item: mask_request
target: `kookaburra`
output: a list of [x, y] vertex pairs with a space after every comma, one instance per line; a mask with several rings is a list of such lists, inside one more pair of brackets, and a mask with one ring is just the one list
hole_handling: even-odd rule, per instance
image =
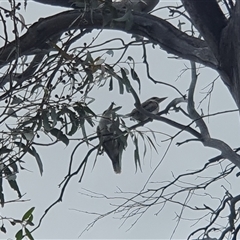
[[117, 108], [113, 109], [114, 103], [112, 103], [107, 110], [104, 111], [99, 122], [99, 124], [97, 128], [97, 132], [100, 142], [100, 147], [102, 147], [104, 152], [106, 152], [106, 153], [111, 160], [115, 173], [121, 173], [121, 161], [122, 153], [125, 147], [126, 147], [126, 143], [125, 138], [122, 131], [119, 128], [119, 120], [116, 116], [116, 111], [120, 108]]
[[[152, 97], [141, 104], [141, 107], [145, 110], [153, 114], [157, 114], [158, 113], [160, 108], [159, 107], [159, 103], [165, 100], [168, 97], [160, 98], [156, 97]], [[143, 121], [149, 118], [149, 117], [140, 112], [135, 108], [136, 109], [133, 109], [131, 113], [127, 114], [126, 116], [130, 117], [138, 121]]]

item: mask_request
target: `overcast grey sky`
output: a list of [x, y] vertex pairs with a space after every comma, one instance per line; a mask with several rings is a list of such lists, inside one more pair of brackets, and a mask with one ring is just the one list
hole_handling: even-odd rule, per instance
[[[36, 239], [76, 239], [96, 216], [82, 211], [93, 213], [97, 212], [103, 214], [113, 208], [112, 204], [121, 204], [122, 199], [108, 200], [86, 196], [90, 194], [87, 190], [115, 198], [128, 196], [128, 194], [119, 194], [120, 190], [124, 192], [139, 192], [143, 187], [154, 169], [161, 160], [170, 142], [161, 142], [168, 137], [160, 133], [172, 134], [177, 131], [161, 122], [154, 121], [146, 126], [160, 132], [157, 137], [159, 145], [157, 153], [150, 151], [142, 162], [142, 172], [138, 170], [135, 174], [133, 155], [133, 147], [129, 147], [123, 155], [122, 172], [119, 176], [113, 172], [111, 163], [106, 154], [99, 157], [93, 170], [94, 156], [90, 158], [82, 183], [78, 183], [79, 176], [73, 178], [67, 188], [62, 202], [55, 206], [46, 216], [40, 228], [33, 234]], [[60, 192], [58, 185], [63, 179], [67, 172], [71, 152], [77, 143], [73, 141], [68, 147], [59, 142], [56, 146], [45, 148], [38, 148], [44, 167], [44, 172], [41, 178], [36, 163], [33, 158], [27, 156], [25, 167], [31, 171], [20, 172], [18, 180], [22, 193], [26, 193], [23, 199], [31, 199], [25, 203], [8, 204], [1, 211], [1, 216], [10, 216], [18, 218], [30, 207], [36, 206], [34, 213], [34, 221], [37, 225], [39, 219], [49, 205], [58, 198]], [[180, 207], [175, 204], [167, 204], [161, 213], [156, 215], [160, 208], [158, 205], [150, 209], [132, 226], [135, 218], [129, 219], [122, 225], [124, 219], [120, 219], [122, 214], [108, 216], [97, 222], [90, 230], [83, 233], [80, 238], [85, 239], [169, 239], [176, 225], [176, 212], [180, 212]], [[168, 153], [153, 175], [147, 188], [156, 187], [157, 183], [153, 184], [152, 181], [168, 181], [173, 179], [172, 174], [177, 175], [193, 169], [201, 168], [208, 159], [219, 154], [216, 150], [207, 149], [197, 142], [188, 143], [179, 147], [175, 146], [176, 142], [184, 140], [190, 136], [184, 133], [173, 141]], [[182, 70], [189, 66], [189, 62], [178, 59], [174, 59], [156, 46], [154, 50], [150, 45], [148, 51], [151, 73], [154, 78], [172, 84], [187, 94], [188, 87], [190, 82], [190, 70], [187, 71], [178, 78]], [[211, 135], [225, 141], [232, 147], [239, 147], [239, 117], [237, 113], [231, 113], [206, 119]], [[125, 114], [132, 110], [134, 102], [133, 97], [129, 94], [120, 95], [117, 88], [112, 92], [108, 92], [108, 86], [94, 90], [90, 95], [96, 99], [92, 106], [96, 114], [101, 114], [109, 105], [113, 101], [123, 108], [118, 112]], [[140, 98], [143, 102], [151, 96], [168, 97], [163, 107], [173, 99], [178, 96], [176, 92], [166, 86], [156, 85], [147, 79], [144, 64], [137, 64], [137, 70], [142, 82], [142, 87]], [[215, 84], [210, 106], [210, 112], [217, 112], [236, 108], [234, 103], [226, 88], [221, 81], [217, 80]], [[40, 4], [29, 1], [26, 11], [21, 11], [27, 24], [33, 23], [40, 17], [47, 17], [64, 9]], [[202, 69], [199, 78], [196, 94], [196, 107], [205, 95], [203, 88], [215, 79], [218, 74], [208, 69]], [[183, 220], [178, 227], [173, 238], [184, 238], [194, 229], [190, 222]], [[127, 40], [131, 38], [124, 33], [106, 31], [100, 35], [98, 42], [102, 42], [106, 39], [119, 36]], [[78, 166], [87, 151], [87, 147], [80, 147], [74, 159], [74, 165]], [[225, 190], [219, 185], [208, 190], [216, 195], [223, 195]], [[14, 231], [1, 236], [2, 239], [12, 238], [17, 229], [8, 225], [7, 229]], [[141, 61], [142, 52], [136, 48], [128, 53]], [[184, 122], [184, 118], [178, 113], [171, 112], [167, 117]], [[201, 204], [202, 198], [192, 198], [193, 204]], [[7, 198], [12, 199], [16, 197], [14, 192], [8, 191]], [[201, 106], [206, 114], [208, 101], [205, 101]], [[95, 34], [94, 32], [86, 37], [84, 41], [90, 40]], [[195, 217], [187, 211], [185, 218]], [[175, 1], [166, 1], [158, 6], [168, 3], [175, 4]], [[219, 165], [213, 174], [221, 170]], [[231, 187], [227, 181], [223, 182], [226, 186]], [[226, 130], [226, 123], [231, 127]], [[234, 184], [230, 190], [235, 191]], [[0, 4], [8, 5], [7, 1]], [[128, 125], [133, 123], [125, 120]], [[162, 16], [163, 12], [157, 13]], [[136, 90], [137, 85], [133, 84]], [[8, 189], [7, 184], [4, 189]]]

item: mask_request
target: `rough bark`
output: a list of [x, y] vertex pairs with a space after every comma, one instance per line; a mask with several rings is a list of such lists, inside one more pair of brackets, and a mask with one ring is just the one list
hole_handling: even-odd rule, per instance
[[[104, 26], [105, 29], [112, 29], [119, 30], [134, 34], [138, 34], [146, 37], [155, 44], [159, 44], [163, 49], [182, 58], [192, 60], [203, 64], [212, 68], [217, 68], [217, 62], [213, 54], [204, 41], [190, 36], [182, 32], [163, 19], [144, 13], [133, 13], [133, 20], [131, 28], [127, 30], [124, 22], [113, 21], [114, 25], [112, 24], [111, 15], [104, 14], [104, 19], [101, 11], [94, 12], [93, 15], [89, 12], [84, 13], [84, 17], [81, 17], [81, 13], [76, 10], [68, 11], [46, 18], [42, 18], [37, 22], [31, 26], [26, 34], [19, 38], [19, 42], [21, 43], [18, 50], [18, 56], [27, 55], [31, 55], [37, 50], [41, 51], [44, 47], [46, 42], [53, 37], [71, 29], [103, 29], [103, 20], [109, 16], [109, 24]], [[15, 54], [12, 50], [15, 46], [15, 42], [13, 41], [3, 48], [0, 49], [1, 54], [0, 57], [0, 65], [2, 66], [15, 59]], [[125, 13], [121, 13], [119, 17], [123, 15]]]
[[219, 50], [219, 44], [221, 37], [221, 33], [223, 29], [227, 24], [227, 20], [220, 8], [216, 0], [182, 0], [184, 7], [190, 16], [191, 19], [193, 23], [200, 33], [206, 42], [207, 44], [215, 55], [215, 56], [218, 60]]
[[237, 0], [235, 7], [231, 8], [230, 14], [230, 18], [226, 19], [218, 4], [216, 0], [181, 0], [184, 6], [191, 18], [195, 26], [201, 34], [208, 47], [211, 49], [214, 55], [218, 62], [218, 66], [217, 69], [223, 81], [228, 88], [239, 109], [240, 107], [240, 57], [240, 31], [239, 33], [240, 25], [240, 4]]

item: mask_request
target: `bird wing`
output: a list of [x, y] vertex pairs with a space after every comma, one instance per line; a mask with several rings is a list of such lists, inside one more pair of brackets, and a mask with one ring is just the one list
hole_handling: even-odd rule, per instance
[[105, 111], [101, 119], [97, 128], [97, 134], [99, 138], [100, 142], [100, 147], [102, 147], [104, 151], [112, 161], [113, 168], [116, 173], [121, 173], [121, 161], [122, 153], [123, 151], [126, 146], [126, 141], [123, 141], [122, 136], [123, 136], [123, 132], [119, 129], [119, 120], [114, 111], [108, 112], [113, 109], [109, 109]]
[[148, 100], [142, 104], [142, 107], [147, 111], [154, 114], [158, 113], [159, 109], [159, 103], [157, 101], [153, 100]]

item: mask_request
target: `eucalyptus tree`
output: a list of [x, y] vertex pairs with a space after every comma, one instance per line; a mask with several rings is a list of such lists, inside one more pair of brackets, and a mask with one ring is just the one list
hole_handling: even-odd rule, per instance
[[[177, 5], [162, 5], [161, 1], [136, 1], [124, 0], [120, 1], [76, 0], [35, 0], [35, 2], [70, 8], [52, 16], [42, 18], [28, 26], [19, 10], [24, 7], [28, 14], [28, 1], [25, 0], [24, 5], [11, 0], [8, 7], [0, 7], [1, 31], [0, 65], [1, 69], [0, 87], [1, 111], [0, 119], [1, 125], [1, 159], [0, 198], [2, 207], [9, 202], [2, 187], [5, 180], [17, 194], [17, 201], [23, 199], [16, 177], [19, 174], [24, 174], [24, 160], [27, 154], [34, 158], [41, 174], [43, 173], [44, 160], [38, 150], [39, 145], [48, 148], [59, 142], [68, 146], [80, 131], [82, 136], [72, 153], [67, 174], [61, 184], [62, 190], [58, 199], [47, 209], [36, 228], [40, 226], [44, 217], [55, 204], [61, 201], [70, 180], [76, 175], [88, 174], [85, 170], [90, 158], [95, 152], [99, 156], [104, 150], [111, 159], [111, 152], [107, 147], [111, 142], [115, 146], [121, 146], [117, 155], [119, 159], [127, 148], [128, 141], [133, 141], [135, 147], [133, 160], [137, 166], [142, 167], [137, 135], [139, 135], [156, 150], [157, 146], [151, 138], [136, 130], [153, 120], [162, 124], [167, 124], [176, 130], [176, 134], [170, 136], [170, 142], [185, 131], [193, 137], [177, 144], [181, 145], [191, 141], [197, 141], [208, 147], [219, 150], [220, 154], [204, 162], [202, 169], [182, 174], [158, 188], [141, 191], [118, 207], [127, 212], [129, 208], [140, 210], [144, 213], [149, 207], [159, 203], [174, 202], [176, 197], [183, 192], [190, 194], [204, 189], [211, 184], [229, 176], [240, 167], [240, 157], [237, 150], [223, 141], [212, 137], [205, 119], [212, 116], [197, 111], [194, 104], [195, 90], [198, 77], [196, 64], [209, 68], [217, 72], [235, 102], [238, 110], [240, 105], [240, 81], [239, 46], [240, 38], [239, 27], [240, 3], [232, 0], [183, 0]], [[204, 204], [200, 207], [181, 202], [182, 207], [197, 211], [209, 212], [209, 223], [201, 228], [197, 228], [193, 233], [205, 239], [213, 236], [222, 239], [227, 236], [236, 240], [240, 227], [237, 206], [240, 194], [234, 195], [227, 191], [219, 203], [214, 209]], [[91, 105], [94, 100], [90, 96], [97, 87], [108, 86], [112, 90], [117, 81], [119, 94], [132, 94], [137, 112], [147, 117], [130, 127], [126, 126], [124, 115], [118, 114], [119, 106], [114, 109], [111, 104], [111, 121], [105, 127], [107, 137], [101, 137], [96, 132], [97, 112]], [[153, 78], [149, 69], [147, 54], [149, 44], [154, 48], [158, 47], [179, 59], [189, 60], [192, 74], [189, 88], [183, 93], [169, 82], [160, 82]], [[127, 56], [127, 50], [134, 47], [143, 50], [143, 61], [149, 81], [172, 88], [177, 94], [176, 98], [170, 100], [166, 108], [157, 113], [146, 110], [139, 100], [139, 94], [132, 85], [134, 79], [141, 88], [141, 78], [138, 73], [134, 56]], [[197, 175], [223, 162], [227, 164], [217, 176], [194, 185], [181, 186], [182, 181], [185, 177]], [[15, 236], [20, 240], [24, 234], [31, 237], [34, 208], [30, 208], [20, 220], [9, 218], [2, 218], [3, 222], [9, 221], [13, 224], [20, 224], [21, 228]], [[101, 45], [97, 41], [99, 32], [107, 30], [121, 31], [133, 36], [130, 42], [122, 39], [115, 39], [111, 34]], [[72, 165], [76, 150], [83, 145], [92, 146], [82, 158], [76, 170]], [[186, 122], [179, 122], [167, 116], [171, 109], [186, 117]], [[218, 222], [225, 210], [227, 204], [229, 207], [228, 216], [225, 220], [225, 227], [219, 227]], [[88, 43], [84, 41], [88, 34], [99, 29], [94, 39]], [[181, 188], [169, 195], [165, 193], [176, 184]], [[112, 56], [121, 50], [121, 55], [113, 61], [104, 56]], [[161, 9], [169, 10], [168, 20], [161, 16]], [[180, 20], [176, 26], [170, 21], [176, 17]], [[109, 43], [116, 44], [115, 48], [109, 47]], [[7, 231], [3, 223], [1, 232]], [[187, 103], [187, 109], [180, 106]], [[12, 23], [12, 29], [8, 23]], [[115, 213], [116, 209], [109, 213]]]

